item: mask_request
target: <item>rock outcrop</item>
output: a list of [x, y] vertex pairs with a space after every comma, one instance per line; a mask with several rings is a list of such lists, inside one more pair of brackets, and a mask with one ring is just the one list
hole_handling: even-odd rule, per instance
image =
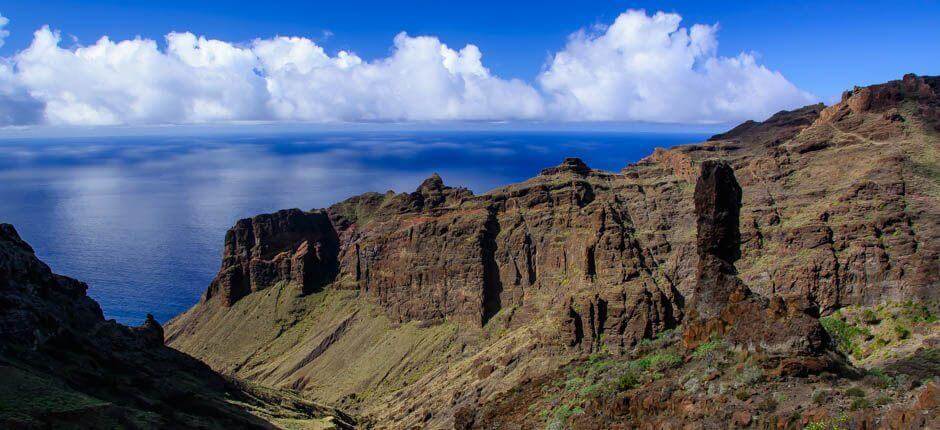
[[[593, 353], [624, 357], [646, 342], [680, 326], [690, 349], [715, 336], [726, 340], [739, 350], [772, 356], [778, 375], [812, 374], [829, 365], [829, 342], [817, 319], [848, 305], [866, 306], [894, 300], [927, 303], [940, 298], [940, 184], [936, 179], [940, 78], [907, 76], [903, 80], [855, 90], [834, 106], [815, 105], [778, 113], [763, 122], [749, 122], [705, 142], [663, 149], [617, 173], [594, 170], [573, 157], [526, 181], [476, 195], [463, 188], [447, 187], [439, 175], [430, 176], [413, 193], [365, 193], [319, 211], [292, 211], [291, 217], [316, 219], [309, 231], [278, 221], [258, 235], [253, 221], [240, 220], [227, 239], [224, 263], [205, 300], [167, 325], [169, 343], [206, 361], [217, 370], [267, 384], [300, 389], [314, 398], [343, 402], [392, 427], [450, 427], [458, 410], [470, 411], [497, 398], [509, 388], [545, 376], [572, 359]], [[355, 385], [318, 384], [318, 371], [355, 373]], [[349, 356], [364, 347], [374, 356], [395, 356], [395, 361], [363, 362]], [[299, 267], [293, 263], [304, 242], [315, 256]], [[383, 378], [371, 378], [352, 371], [366, 367]]]
[[[830, 340], [818, 319], [818, 311], [796, 297], [789, 303], [779, 295], [768, 299], [756, 295], [738, 278], [734, 263], [741, 257], [739, 219], [742, 192], [729, 163], [706, 159], [701, 165], [701, 173], [695, 185], [695, 209], [697, 217], [697, 234], [696, 241], [698, 257], [695, 286], [688, 308], [688, 317], [684, 324], [684, 339], [687, 348], [694, 348], [714, 337], [721, 337], [735, 345], [785, 358], [803, 356], [819, 356], [826, 352]], [[783, 369], [788, 372], [822, 371], [829, 365], [821, 361], [814, 361], [798, 369]], [[799, 365], [795, 361], [788, 361], [786, 365], [792, 367]]]
[[216, 297], [226, 306], [230, 306], [244, 296], [280, 282], [288, 282], [298, 287], [298, 294], [308, 294], [318, 290], [332, 281], [338, 270], [337, 262], [338, 240], [336, 233], [325, 212], [305, 212], [295, 209], [291, 209], [241, 220], [226, 233], [222, 267], [206, 292], [204, 301]]

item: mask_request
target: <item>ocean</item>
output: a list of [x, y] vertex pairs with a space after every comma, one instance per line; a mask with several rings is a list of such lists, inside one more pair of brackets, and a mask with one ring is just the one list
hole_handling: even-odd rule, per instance
[[543, 168], [559, 164], [565, 157], [578, 156], [594, 169], [617, 171], [651, 153], [654, 148], [701, 141], [706, 135], [682, 134], [597, 132], [395, 132], [305, 132], [153, 137], [7, 138], [0, 140], [0, 222], [11, 223], [53, 271], [87, 282], [90, 296], [99, 302], [107, 318], [137, 326], [149, 312], [163, 323], [196, 303], [219, 267], [224, 234], [237, 219], [286, 208], [316, 209], [367, 191], [413, 191], [424, 178], [437, 171], [448, 186], [464, 186], [478, 193], [534, 176]]

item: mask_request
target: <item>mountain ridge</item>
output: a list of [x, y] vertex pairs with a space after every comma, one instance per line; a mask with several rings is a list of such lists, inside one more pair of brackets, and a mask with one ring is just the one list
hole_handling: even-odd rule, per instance
[[780, 112], [761, 122], [747, 122], [700, 143], [659, 150], [617, 172], [598, 171], [571, 157], [527, 180], [477, 195], [431, 174], [413, 193], [364, 193], [319, 210], [288, 209], [240, 220], [226, 233], [220, 270], [197, 304], [162, 327], [150, 316], [137, 328], [107, 320], [83, 282], [53, 273], [9, 223], [0, 226], [0, 424], [10, 428], [431, 428], [436, 429], [555, 428], [937, 428], [940, 420], [940, 77], [906, 75], [900, 80], [846, 91], [839, 103]]
[[[297, 389], [308, 396], [361, 414], [381, 428], [448, 428], [463, 423], [506, 395], [594, 353], [627, 359], [644, 343], [664, 335], [677, 348], [669, 333], [690, 327], [688, 300], [697, 298], [696, 218], [693, 186], [708, 159], [722, 159], [734, 172], [743, 191], [740, 219], [740, 255], [731, 266], [756, 297], [785, 297], [788, 304], [773, 304], [786, 329], [799, 326], [799, 316], [834, 318], [842, 309], [883, 307], [914, 300], [936, 312], [940, 223], [937, 141], [940, 130], [940, 78], [907, 75], [901, 80], [847, 91], [840, 102], [781, 112], [760, 123], [748, 122], [700, 143], [660, 150], [618, 172], [600, 172], [573, 158], [528, 180], [476, 195], [466, 189], [447, 187], [439, 175], [432, 175], [413, 193], [367, 193], [312, 212], [295, 210], [252, 218], [249, 224], [284, 225], [282, 230], [236, 227], [226, 237], [226, 256], [213, 286], [196, 306], [168, 323], [168, 344], [202, 359], [221, 372], [260, 383]], [[687, 338], [686, 355], [723, 329], [708, 322], [701, 334]], [[763, 372], [781, 378], [795, 362], [776, 362]], [[884, 362], [876, 353], [847, 357], [868, 367]], [[814, 375], [829, 369], [804, 362], [796, 373]], [[315, 217], [317, 228], [308, 232], [290, 219]], [[936, 337], [936, 327], [927, 322], [926, 337], [914, 336], [928, 346]], [[232, 272], [251, 279], [250, 288], [227, 278]], [[765, 424], [784, 412], [755, 412]], [[767, 344], [743, 348], [766, 354]], [[350, 383], [337, 380], [335, 373], [348, 373]], [[900, 338], [891, 348], [913, 343]], [[735, 349], [733, 337], [722, 340]]]

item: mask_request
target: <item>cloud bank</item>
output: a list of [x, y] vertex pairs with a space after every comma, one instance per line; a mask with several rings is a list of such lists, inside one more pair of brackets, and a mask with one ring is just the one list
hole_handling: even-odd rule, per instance
[[[8, 58], [0, 59], [0, 125], [41, 124], [64, 125], [159, 124], [209, 123], [232, 121], [291, 121], [316, 122], [483, 120], [608, 121], [675, 123], [711, 123], [763, 118], [778, 110], [811, 103], [815, 98], [797, 88], [780, 74], [761, 66], [749, 52], [726, 58], [717, 55], [717, 25], [680, 26], [680, 15], [629, 10], [621, 15], [609, 26], [572, 34], [563, 50], [553, 55], [533, 84], [494, 76], [484, 65], [482, 52], [472, 43], [455, 50], [434, 37], [397, 34], [389, 57], [367, 61], [346, 50], [331, 55], [313, 41], [302, 37], [277, 37], [240, 44], [175, 32], [167, 35], [163, 49], [152, 39], [113, 41], [105, 36], [89, 46], [63, 47], [59, 33], [47, 27], [37, 30], [29, 47]], [[0, 17], [0, 46], [5, 36], [6, 19]]]

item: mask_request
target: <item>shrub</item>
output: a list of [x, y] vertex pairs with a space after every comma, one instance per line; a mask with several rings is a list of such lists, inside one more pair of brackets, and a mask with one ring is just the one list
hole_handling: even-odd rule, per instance
[[858, 387], [851, 387], [845, 391], [845, 395], [850, 397], [863, 398], [867, 395], [866, 394], [862, 388]]
[[640, 383], [639, 376], [636, 372], [632, 370], [628, 370], [617, 378], [616, 387], [618, 391], [625, 391], [635, 387]]
[[816, 389], [812, 395], [812, 399], [815, 404], [820, 405], [827, 403], [829, 399], [830, 395], [830, 391], [823, 389]]
[[903, 340], [909, 338], [911, 334], [911, 330], [899, 324], [894, 326], [894, 331], [896, 335], [899, 340]]
[[764, 377], [763, 370], [758, 366], [752, 364], [748, 364], [743, 366], [736, 376], [737, 381], [745, 385], [753, 385], [762, 381]]
[[871, 403], [868, 399], [864, 398], [855, 398], [852, 402], [850, 407], [852, 411], [858, 411], [856, 410], [866, 409], [871, 407]]
[[565, 404], [555, 408], [551, 413], [552, 417], [551, 421], [547, 424], [546, 429], [556, 430], [554, 429], [562, 430], [566, 428], [566, 425], [569, 418], [574, 415], [578, 415], [584, 413], [583, 409], [579, 406], [569, 404]]
[[886, 374], [880, 369], [871, 369], [867, 371], [867, 372], [870, 377], [872, 384], [879, 388], [885, 389], [895, 385], [895, 380], [890, 376]]
[[847, 354], [858, 353], [858, 345], [855, 344], [855, 338], [868, 332], [851, 325], [840, 319], [837, 315], [821, 318], [820, 321], [823, 327], [832, 338], [839, 350]]
[[768, 412], [772, 412], [776, 410], [778, 405], [777, 400], [772, 397], [766, 397], [757, 405], [758, 409]]
[[682, 363], [682, 358], [673, 353], [657, 353], [648, 357], [649, 361], [649, 368], [655, 371], [660, 371], [678, 366]]
[[861, 317], [862, 322], [870, 325], [877, 324], [880, 320], [875, 312], [871, 309], [867, 309], [862, 312]]
[[695, 349], [692, 354], [693, 357], [699, 359], [704, 357], [710, 352], [716, 349], [720, 344], [720, 340], [710, 340], [710, 341], [703, 343], [697, 347]]

